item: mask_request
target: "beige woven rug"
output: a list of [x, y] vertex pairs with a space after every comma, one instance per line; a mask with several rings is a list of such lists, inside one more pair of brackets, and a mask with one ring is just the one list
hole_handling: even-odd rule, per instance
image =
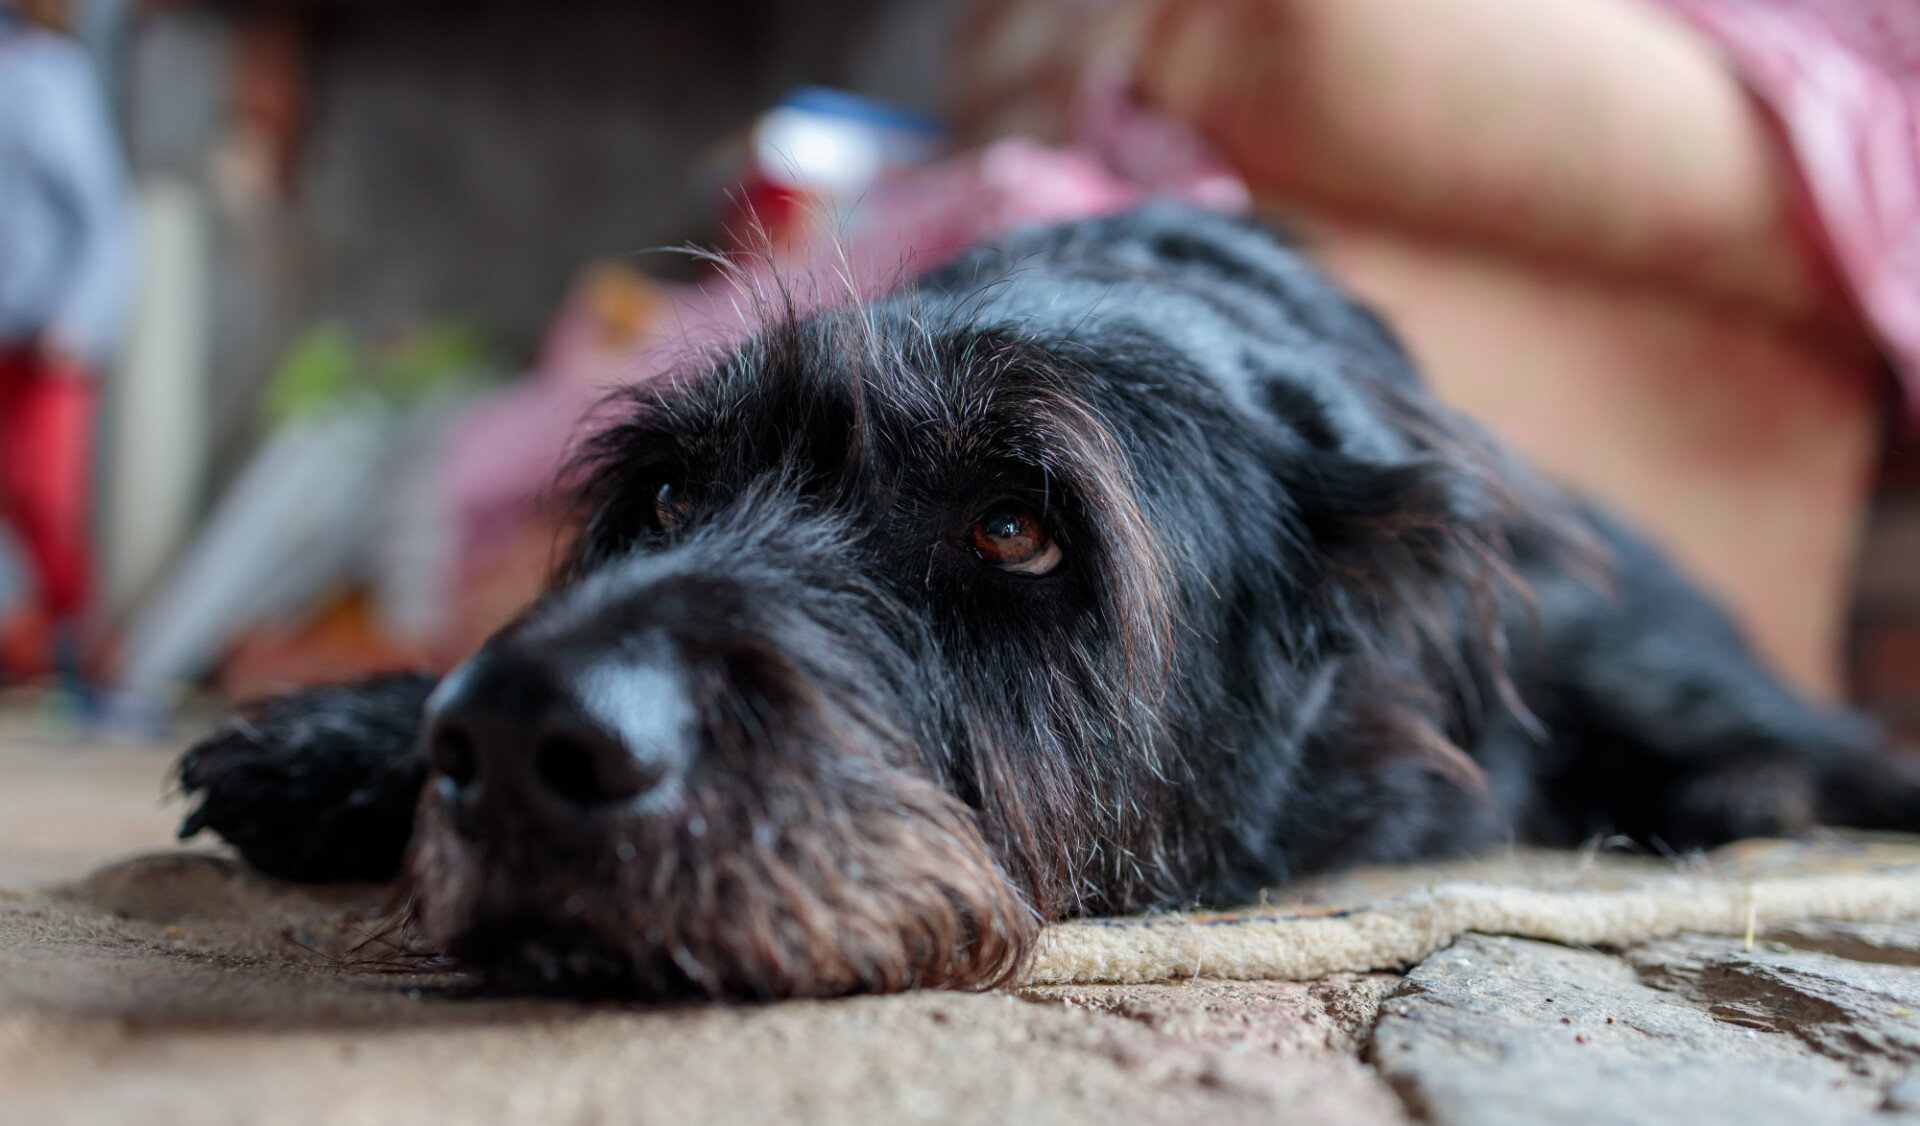
[[1910, 839], [1883, 837], [1800, 842], [1751, 841], [1685, 860], [1652, 860], [1587, 853], [1518, 851], [1470, 862], [1363, 871], [1353, 876], [1293, 888], [1285, 905], [1228, 912], [1077, 921], [1049, 927], [1025, 973], [1026, 984], [1151, 983], [1194, 977], [1305, 980], [1333, 973], [1405, 968], [1469, 932], [1526, 937], [1580, 945], [1617, 946], [1684, 933], [1764, 935], [1771, 928], [1804, 921], [1880, 923], [1920, 917], [1920, 847]]

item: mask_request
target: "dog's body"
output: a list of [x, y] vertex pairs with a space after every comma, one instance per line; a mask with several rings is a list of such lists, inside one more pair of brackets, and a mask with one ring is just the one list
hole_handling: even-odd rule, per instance
[[181, 774], [204, 797], [184, 831], [213, 827], [265, 871], [300, 879], [386, 878], [403, 866], [428, 937], [519, 982], [770, 996], [998, 981], [1047, 918], [1244, 899], [1294, 875], [1348, 863], [1460, 852], [1508, 838], [1569, 841], [1607, 830], [1681, 846], [1832, 822], [1920, 828], [1920, 781], [1867, 720], [1802, 704], [1758, 665], [1726, 618], [1625, 531], [1557, 494], [1430, 398], [1388, 334], [1263, 232], [1204, 213], [1162, 206], [1034, 233], [964, 257], [900, 294], [860, 308], [784, 321], [710, 369], [635, 391], [586, 457], [580, 540], [551, 592], [444, 683], [404, 677], [270, 701], [188, 754]]

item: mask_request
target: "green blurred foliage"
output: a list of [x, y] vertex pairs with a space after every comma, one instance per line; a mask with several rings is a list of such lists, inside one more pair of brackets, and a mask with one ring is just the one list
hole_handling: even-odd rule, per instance
[[484, 332], [468, 321], [450, 320], [424, 325], [371, 344], [337, 321], [318, 324], [301, 334], [282, 357], [260, 399], [259, 414], [262, 427], [269, 430], [356, 393], [368, 393], [401, 409], [439, 392], [477, 388], [500, 381], [505, 366]]

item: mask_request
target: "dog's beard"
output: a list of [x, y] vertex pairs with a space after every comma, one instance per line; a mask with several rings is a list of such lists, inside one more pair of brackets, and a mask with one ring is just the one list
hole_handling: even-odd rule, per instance
[[[435, 780], [424, 791], [404, 876], [415, 919], [425, 938], [508, 988], [638, 995], [755, 998], [822, 996], [923, 987], [989, 987], [1014, 973], [1037, 932], [1038, 916], [997, 863], [969, 809], [940, 784], [919, 747], [890, 716], [905, 713], [894, 677], [869, 663], [892, 649], [875, 636], [863, 649], [817, 631], [805, 615], [788, 615], [782, 638], [737, 633], [688, 639], [689, 693], [701, 718], [698, 756], [684, 775], [625, 807], [587, 811], [561, 833], [548, 821], [507, 808], [479, 832], [461, 824], [451, 789]], [[843, 597], [834, 627], [844, 633], [854, 612]], [[776, 607], [786, 600], [762, 590], [753, 604]]]
[[700, 785], [671, 817], [647, 818], [609, 836], [604, 854], [588, 867], [577, 857], [556, 859], [542, 837], [474, 842], [453, 831], [443, 803], [426, 795], [407, 875], [416, 917], [429, 941], [478, 967], [506, 988], [749, 998], [820, 996], [924, 987], [987, 987], [1001, 982], [1016, 968], [1037, 930], [1033, 913], [997, 870], [964, 808], [933, 785], [895, 772], [823, 783], [780, 770], [742, 790]]

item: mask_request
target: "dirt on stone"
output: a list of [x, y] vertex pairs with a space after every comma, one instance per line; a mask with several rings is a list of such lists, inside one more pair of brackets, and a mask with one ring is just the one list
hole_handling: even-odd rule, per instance
[[1357, 1053], [1368, 1041], [1381, 999], [1401, 983], [1398, 974], [1337, 974], [1312, 982], [1230, 982], [1192, 978], [1176, 984], [1096, 986], [1034, 986], [1020, 991], [1019, 996], [1036, 1003], [1055, 1004], [1127, 1018], [1163, 1035], [1193, 1043], [1248, 1049], [1278, 1054]]

